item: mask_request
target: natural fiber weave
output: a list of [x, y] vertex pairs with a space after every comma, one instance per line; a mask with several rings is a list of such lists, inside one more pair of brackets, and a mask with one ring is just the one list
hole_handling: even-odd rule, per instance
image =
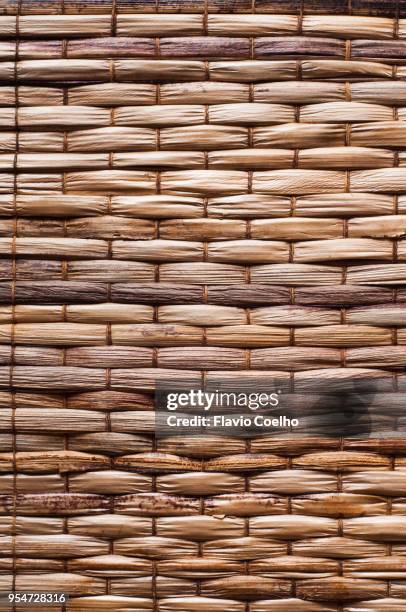
[[406, 610], [406, 441], [400, 437], [361, 440], [317, 437], [287, 441], [273, 436], [245, 441], [235, 437], [154, 440], [154, 381], [181, 377], [193, 383], [228, 379], [261, 381], [276, 373], [304, 390], [309, 379], [382, 377], [387, 381], [385, 402], [400, 406], [392, 430], [406, 427], [400, 399], [406, 388], [406, 7], [401, 0], [0, 0], [0, 276], [0, 467], [0, 591], [66, 591], [72, 598], [62, 610], [85, 612], [402, 612]]

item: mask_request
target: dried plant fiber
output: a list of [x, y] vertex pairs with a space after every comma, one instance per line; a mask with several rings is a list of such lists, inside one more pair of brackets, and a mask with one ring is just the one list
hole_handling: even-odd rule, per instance
[[[0, 591], [66, 591], [71, 597], [66, 605], [49, 609], [77, 612], [402, 612], [406, 611], [406, 422], [399, 399], [406, 390], [406, 2], [385, 0], [0, 0]], [[214, 437], [155, 440], [153, 391], [157, 381], [181, 376], [198, 386], [204, 380], [263, 380], [274, 372], [304, 389], [312, 376], [328, 383], [332, 376], [385, 378], [385, 402], [401, 406], [385, 440], [314, 437], [302, 439]]]

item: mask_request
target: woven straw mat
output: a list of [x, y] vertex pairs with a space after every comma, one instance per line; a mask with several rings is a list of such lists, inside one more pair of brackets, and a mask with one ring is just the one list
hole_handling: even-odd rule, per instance
[[[406, 448], [401, 397], [406, 388], [406, 56], [406, 8], [402, 2], [312, 0], [0, 0], [0, 170], [0, 405], [0, 591], [64, 591], [71, 596], [66, 604], [46, 609], [87, 612], [399, 612], [406, 610]], [[327, 383], [334, 375], [347, 382], [362, 377], [382, 380], [385, 402], [396, 408], [390, 437], [381, 438], [299, 437], [288, 440], [273, 435], [251, 439], [208, 436], [155, 439], [153, 390], [156, 382], [181, 377], [195, 385], [204, 380], [262, 381], [276, 373], [301, 389], [314, 377]]]

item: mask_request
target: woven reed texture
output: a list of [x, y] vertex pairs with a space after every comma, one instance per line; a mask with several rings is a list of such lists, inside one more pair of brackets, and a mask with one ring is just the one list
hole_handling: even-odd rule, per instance
[[[383, 377], [387, 404], [397, 406], [406, 388], [406, 13], [403, 2], [252, 0], [2, 0], [0, 7], [0, 256], [0, 535], [0, 590], [69, 591], [70, 603], [53, 610], [135, 612], [398, 612], [406, 610], [406, 442], [400, 436], [383, 440], [312, 437], [287, 441], [273, 436], [254, 439], [203, 437], [154, 440], [154, 381], [181, 377], [197, 385], [203, 380], [262, 381], [277, 373], [302, 390], [311, 379]], [[406, 423], [399, 404], [399, 417], [388, 427], [402, 429]]]

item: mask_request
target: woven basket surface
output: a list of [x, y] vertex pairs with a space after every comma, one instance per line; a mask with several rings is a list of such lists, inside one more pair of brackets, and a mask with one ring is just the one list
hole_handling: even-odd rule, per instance
[[[67, 604], [31, 609], [106, 612], [402, 612], [406, 611], [406, 448], [402, 397], [406, 389], [406, 12], [404, 2], [367, 0], [0, 0], [0, 591], [64, 591], [71, 596]], [[154, 435], [154, 388], [157, 381], [182, 378], [192, 384], [216, 380], [263, 381], [275, 374], [304, 390], [311, 378], [382, 381], [381, 401], [394, 408], [386, 437], [264, 437], [210, 436], [157, 439]], [[1, 604], [4, 610], [26, 610], [27, 606]]]

